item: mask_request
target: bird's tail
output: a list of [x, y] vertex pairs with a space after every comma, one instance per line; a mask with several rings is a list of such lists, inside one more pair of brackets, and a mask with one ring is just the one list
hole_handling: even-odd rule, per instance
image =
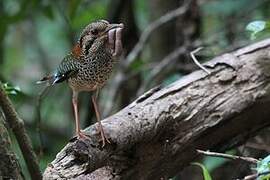
[[44, 77], [40, 80], [35, 83], [37, 84], [41, 84], [45, 83], [49, 86], [51, 86], [58, 82], [59, 82], [59, 78], [61, 78], [56, 74], [52, 75], [49, 75]]
[[53, 80], [53, 76], [51, 75], [50, 75], [43, 77], [43, 78], [36, 82], [36, 84], [42, 84], [46, 83], [48, 85], [52, 85]]

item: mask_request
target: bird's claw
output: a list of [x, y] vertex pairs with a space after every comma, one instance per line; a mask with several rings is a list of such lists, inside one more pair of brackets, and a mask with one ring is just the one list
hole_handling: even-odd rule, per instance
[[103, 148], [106, 144], [106, 141], [108, 144], [112, 144], [111, 143], [108, 138], [107, 138], [105, 134], [104, 135], [103, 137], [102, 135], [102, 146]]
[[107, 141], [108, 144], [112, 144], [111, 143], [107, 137], [106, 136], [103, 130], [104, 129], [102, 129], [98, 127], [98, 128], [95, 129], [100, 133], [101, 137], [102, 138], [98, 141], [101, 142], [102, 140], [102, 148], [105, 147]]
[[81, 131], [77, 132], [77, 135], [78, 139], [90, 139], [90, 136], [86, 134]]

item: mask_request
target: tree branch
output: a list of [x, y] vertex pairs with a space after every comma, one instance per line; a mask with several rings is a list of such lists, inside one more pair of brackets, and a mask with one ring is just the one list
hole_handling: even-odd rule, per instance
[[148, 26], [146, 28], [142, 33], [138, 42], [129, 54], [125, 60], [125, 64], [126, 68], [128, 66], [137, 58], [141, 51], [144, 47], [151, 34], [160, 27], [166, 23], [184, 14], [188, 9], [189, 5], [191, 2], [190, 0], [186, 0], [188, 1], [182, 6], [174, 10], [170, 11], [156, 20], [154, 21]]
[[5, 116], [5, 118], [9, 126], [12, 130], [16, 138], [18, 143], [21, 150], [27, 166], [32, 179], [38, 180], [42, 179], [42, 175], [39, 169], [39, 167], [37, 159], [32, 147], [30, 139], [27, 134], [26, 130], [25, 129], [23, 120], [19, 117], [14, 108], [10, 100], [6, 94], [2, 86], [1, 81], [0, 83], [0, 106], [2, 109]]
[[196, 53], [203, 49], [203, 47], [200, 47], [196, 49], [191, 52], [190, 51], [190, 55], [192, 59], [197, 66], [208, 74], [210, 74], [210, 72], [202, 65], [201, 64], [197, 59], [195, 56]]
[[157, 87], [148, 91], [131, 104], [116, 114], [102, 121], [105, 132], [112, 143], [102, 149], [98, 142], [99, 134], [96, 130], [97, 124], [90, 126], [86, 131], [92, 138], [81, 141], [74, 139], [63, 148], [54, 161], [49, 164], [44, 174], [44, 179], [63, 179], [67, 178], [78, 179], [156, 179], [172, 177], [198, 156], [196, 149], [207, 149], [222, 152], [242, 143], [259, 130], [270, 125], [269, 119], [270, 113], [269, 109], [270, 101], [269, 95], [270, 71], [270, 39], [215, 58], [206, 64], [211, 72], [210, 76], [201, 70], [184, 77], [170, 85], [161, 89]]

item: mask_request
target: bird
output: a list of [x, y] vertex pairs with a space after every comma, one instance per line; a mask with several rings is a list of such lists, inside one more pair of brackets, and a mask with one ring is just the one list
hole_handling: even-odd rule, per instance
[[99, 91], [105, 84], [109, 78], [116, 63], [122, 52], [122, 31], [124, 27], [123, 23], [110, 23], [105, 20], [97, 20], [87, 25], [83, 30], [80, 36], [69, 54], [65, 56], [54, 72], [44, 77], [36, 83], [42, 83], [46, 82], [48, 86], [52, 86], [58, 83], [64, 82], [66, 81], [72, 91], [72, 102], [75, 118], [75, 128], [76, 134], [79, 139], [83, 138], [87, 138], [87, 135], [80, 129], [80, 123], [78, 105], [78, 99], [79, 93], [83, 91], [92, 92], [91, 100], [94, 106], [97, 121], [99, 126], [98, 127], [102, 140], [102, 147], [104, 147], [106, 143], [110, 143], [109, 139], [105, 135], [101, 122], [101, 117], [97, 102], [97, 96]]

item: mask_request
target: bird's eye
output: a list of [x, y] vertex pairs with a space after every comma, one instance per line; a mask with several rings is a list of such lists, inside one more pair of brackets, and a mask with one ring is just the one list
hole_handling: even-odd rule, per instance
[[92, 35], [97, 35], [98, 34], [98, 30], [97, 29], [93, 29], [90, 31]]

